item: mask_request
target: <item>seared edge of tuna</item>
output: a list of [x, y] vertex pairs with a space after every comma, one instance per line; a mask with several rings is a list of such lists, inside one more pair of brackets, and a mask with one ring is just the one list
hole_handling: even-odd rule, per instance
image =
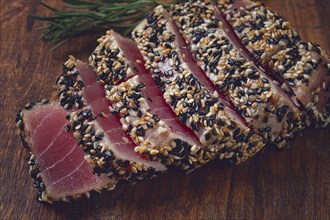
[[[47, 194], [47, 189], [46, 191], [47, 186], [44, 182], [40, 174], [41, 171], [38, 162], [39, 158], [34, 155], [32, 151], [31, 143], [28, 143], [28, 138], [33, 131], [28, 130], [25, 126], [24, 115], [25, 111], [34, 111], [37, 107], [51, 104], [48, 99], [43, 99], [37, 102], [32, 102], [25, 105], [18, 113], [15, 120], [17, 129], [18, 129], [18, 134], [20, 135], [21, 141], [26, 152], [25, 161], [26, 159], [29, 166], [29, 170], [34, 186], [37, 190], [37, 198], [36, 196], [37, 201], [42, 202], [52, 203], [56, 201], [62, 201], [67, 202], [71, 200], [71, 199], [75, 199], [79, 198], [83, 196], [90, 197], [90, 191], [86, 191], [82, 193], [71, 195], [66, 195], [63, 197], [57, 198], [53, 198]], [[91, 190], [94, 191], [99, 192], [103, 189], [107, 189], [112, 190], [115, 186], [117, 182], [116, 180], [102, 177], [99, 177], [100, 181], [96, 187]]]
[[[112, 104], [105, 99], [105, 94], [103, 89], [101, 89], [102, 93], [104, 93], [104, 97], [91, 103], [85, 103], [86, 105], [83, 109], [77, 110], [70, 113], [70, 120], [75, 137], [85, 153], [85, 158], [91, 165], [95, 173], [105, 173], [110, 177], [114, 176], [120, 179], [127, 180], [133, 183], [137, 182], [139, 180], [152, 178], [160, 174], [167, 169], [159, 163], [150, 161], [146, 158], [138, 157], [140, 156], [133, 151], [135, 146], [128, 135], [123, 131], [117, 135], [122, 135], [122, 142], [113, 143], [110, 133], [108, 135], [101, 124], [112, 129], [122, 130], [121, 127], [115, 128], [112, 126], [103, 124], [109, 123], [116, 124], [116, 126], [120, 126], [119, 117], [110, 113], [108, 109]], [[81, 91], [80, 92], [83, 97], [90, 88], [89, 84], [97, 83], [95, 73], [88, 65], [76, 60], [72, 55], [64, 65], [61, 79], [72, 75], [71, 72], [75, 73], [76, 77], [80, 77], [79, 75], [81, 70], [89, 72], [84, 74], [85, 80], [93, 79], [95, 80], [88, 83], [81, 79], [82, 85], [86, 84], [86, 87], [80, 87]], [[126, 156], [122, 148], [129, 151]], [[60, 90], [64, 83], [61, 83], [59, 88]], [[61, 82], [67, 82], [71, 83], [71, 81], [58, 81]], [[95, 78], [91, 77], [90, 74], [95, 75]], [[123, 147], [117, 146], [121, 144]]]
[[[29, 103], [24, 106], [24, 108], [19, 111], [17, 115], [15, 120], [17, 129], [18, 129], [20, 137], [21, 137], [21, 141], [26, 152], [25, 160], [28, 160], [29, 170], [35, 188], [38, 190], [37, 197], [37, 201], [45, 201], [49, 200], [45, 197], [45, 186], [40, 175], [39, 174], [40, 172], [38, 164], [34, 155], [32, 154], [31, 149], [29, 145], [26, 140], [26, 135], [23, 117], [23, 111], [32, 109], [34, 105], [39, 104], [48, 104], [50, 100], [46, 99], [44, 99], [36, 103]], [[50, 199], [49, 202], [51, 202]]]
[[145, 60], [147, 69], [152, 75], [161, 89], [166, 102], [169, 103], [180, 121], [184, 123], [194, 131], [199, 138], [202, 144], [210, 149], [210, 151], [219, 153], [220, 158], [231, 158], [238, 163], [253, 155], [261, 149], [263, 144], [260, 137], [254, 133], [239, 120], [234, 121], [229, 117], [230, 109], [218, 101], [218, 93], [211, 94], [196, 78], [183, 60], [178, 43], [178, 39], [173, 29], [175, 26], [168, 13], [162, 6], [157, 6], [151, 15], [134, 30], [132, 34]]
[[197, 62], [204, 72], [217, 87], [218, 90], [227, 95], [235, 106], [238, 113], [243, 115], [250, 126], [263, 136], [267, 142], [272, 142], [281, 147], [285, 146], [287, 137], [292, 137], [305, 127], [305, 121], [307, 117], [295, 107], [287, 95], [278, 87], [258, 68], [250, 61], [248, 61], [234, 45], [230, 41], [220, 22], [215, 15], [211, 1], [188, 1], [182, 4], [172, 5], [172, 16], [180, 30]]

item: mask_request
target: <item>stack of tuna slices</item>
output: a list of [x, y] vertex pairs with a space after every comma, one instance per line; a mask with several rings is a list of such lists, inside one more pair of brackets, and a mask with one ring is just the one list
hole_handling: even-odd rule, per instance
[[104, 189], [113, 189], [118, 181], [124, 180], [135, 184], [139, 180], [152, 178], [165, 172], [168, 166], [178, 167], [188, 173], [213, 159], [218, 158], [238, 164], [253, 156], [266, 145], [271, 144], [282, 148], [303, 129], [310, 126], [326, 127], [330, 120], [330, 59], [317, 44], [303, 41], [287, 21], [260, 3], [253, 3], [247, 0], [220, 0], [216, 6], [209, 1], [190, 1], [172, 6], [169, 12], [160, 5], [131, 33], [134, 41], [123, 37], [113, 31], [109, 31], [98, 40], [99, 44], [86, 64], [72, 57], [64, 64], [63, 71], [57, 82], [58, 94], [55, 98], [28, 104], [18, 113], [16, 121], [24, 147], [28, 152], [27, 158], [34, 185], [38, 190], [37, 201], [64, 201]]

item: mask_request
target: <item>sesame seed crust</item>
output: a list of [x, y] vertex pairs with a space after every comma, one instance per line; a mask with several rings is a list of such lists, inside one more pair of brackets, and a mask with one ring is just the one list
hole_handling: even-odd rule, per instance
[[312, 125], [318, 127], [326, 127], [330, 121], [330, 70], [329, 72], [330, 60], [327, 54], [321, 49], [319, 45], [308, 42], [299, 41], [298, 43], [280, 51], [272, 57], [268, 65], [279, 75], [283, 76], [295, 93], [297, 97], [305, 106], [309, 114]]
[[172, 131], [172, 128], [160, 117], [156, 114], [154, 114], [152, 109], [148, 105], [152, 102], [152, 98], [147, 99], [143, 92], [146, 88], [146, 84], [142, 82], [138, 76], [134, 76], [134, 77], [116, 86], [107, 86], [106, 94], [108, 99], [113, 103], [111, 111], [120, 114], [122, 118], [121, 121], [124, 130], [130, 135], [137, 147], [135, 147], [135, 151], [141, 154], [147, 155], [151, 160], [155, 160], [163, 163], [166, 165], [172, 165], [177, 166], [188, 172], [206, 163], [215, 156], [208, 152], [204, 151], [203, 147], [196, 144], [183, 134]]
[[[49, 105], [50, 103], [48, 99], [43, 99], [39, 101], [26, 104], [18, 113], [15, 120], [17, 129], [21, 139], [23, 146], [26, 151], [25, 159], [29, 166], [29, 172], [31, 176], [34, 186], [38, 190], [36, 198], [37, 202], [43, 202], [52, 203], [56, 201], [62, 201], [67, 202], [74, 199], [77, 199], [83, 196], [90, 197], [90, 192], [87, 192], [70, 196], [67, 196], [56, 199], [53, 198], [48, 195], [46, 186], [43, 181], [40, 168], [38, 163], [38, 159], [36, 157], [32, 152], [30, 145], [28, 142], [28, 137], [31, 132], [25, 126], [23, 118], [26, 111], [33, 111], [34, 109], [44, 105]], [[103, 189], [110, 189], [114, 187], [115, 181], [108, 182], [108, 183], [101, 186], [92, 190], [98, 192], [99, 192]]]
[[218, 0], [218, 7], [225, 16], [227, 20], [233, 27], [236, 33], [243, 43], [252, 54], [252, 55], [256, 57], [259, 62], [263, 64], [267, 64], [271, 56], [275, 54], [279, 51], [295, 43], [300, 40], [300, 36], [296, 32], [288, 21], [259, 2], [252, 2], [244, 0], [243, 1], [231, 0]]
[[68, 110], [74, 108], [78, 109], [85, 105], [86, 105], [86, 103], [83, 96], [82, 89], [84, 87], [84, 83], [82, 81], [79, 76], [78, 71], [75, 65], [76, 59], [72, 56], [71, 55], [67, 62], [63, 65], [63, 71], [57, 81], [58, 95], [60, 104], [64, 109]]
[[106, 34], [97, 40], [99, 44], [98, 45], [92, 54], [89, 58], [89, 63], [96, 72], [98, 76], [98, 81], [104, 84], [115, 84], [119, 82], [132, 75], [134, 71], [130, 67], [122, 51], [116, 42], [113, 31], [107, 31]]
[[[232, 0], [219, 0], [218, 6], [229, 22], [234, 28], [235, 32], [242, 41], [246, 40], [245, 46], [258, 60], [265, 68], [275, 72], [276, 75], [285, 81], [282, 86], [284, 90], [291, 89], [298, 100], [304, 107], [307, 113], [307, 125], [311, 125], [317, 127], [325, 127], [329, 124], [330, 118], [330, 94], [328, 89], [330, 82], [327, 68], [330, 62], [327, 54], [316, 44], [302, 41], [289, 22], [260, 3], [247, 0], [240, 1]], [[265, 47], [264, 51], [255, 48], [256, 44], [260, 44], [260, 46]], [[259, 40], [253, 42], [255, 38]], [[267, 31], [263, 31], [266, 27]]]
[[181, 32], [189, 46], [194, 57], [199, 65], [204, 71], [209, 78], [216, 86], [219, 91], [226, 95], [234, 103], [237, 112], [243, 115], [250, 126], [255, 128], [257, 132], [263, 136], [267, 142], [274, 142], [282, 147], [285, 146], [286, 139], [292, 137], [305, 127], [306, 116], [296, 108], [285, 94], [259, 69], [251, 62], [246, 59], [235, 46], [231, 43], [223, 29], [222, 24], [215, 15], [214, 9], [210, 1], [196, 1], [180, 4], [172, 5], [172, 17], [179, 27]]
[[134, 30], [132, 34], [146, 62], [146, 68], [152, 75], [161, 89], [166, 102], [170, 104], [178, 119], [192, 129], [197, 135], [204, 146], [208, 147], [211, 152], [215, 152], [219, 154], [221, 158], [230, 158], [237, 162], [243, 161], [258, 152], [264, 145], [259, 136], [250, 131], [248, 127], [240, 127], [240, 124], [232, 120], [226, 112], [230, 111], [224, 104], [219, 102], [217, 94], [211, 94], [196, 78], [183, 60], [176, 42], [176, 37], [173, 31], [172, 21], [170, 21], [166, 11], [162, 6], [158, 6], [151, 15]]

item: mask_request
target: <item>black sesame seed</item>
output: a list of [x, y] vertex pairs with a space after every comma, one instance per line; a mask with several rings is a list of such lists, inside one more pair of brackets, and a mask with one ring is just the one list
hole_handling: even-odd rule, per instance
[[71, 126], [70, 125], [66, 125], [65, 127], [65, 131], [69, 131], [71, 128]]
[[208, 132], [205, 136], [205, 141], [207, 141], [211, 138], [211, 134], [209, 133]]
[[150, 122], [148, 122], [146, 123], [147, 127], [152, 128], [154, 127], [152, 123]]
[[142, 116], [142, 112], [143, 111], [139, 110], [137, 115], [140, 119]]
[[200, 130], [199, 129], [199, 127], [197, 123], [193, 121], [191, 124], [192, 129], [196, 131]]
[[270, 83], [269, 82], [267, 78], [262, 78], [262, 82], [266, 83]]
[[214, 145], [218, 143], [220, 141], [216, 138], [212, 141], [212, 145]]
[[155, 122], [159, 122], [160, 121], [160, 117], [158, 115], [154, 115], [153, 120], [154, 118]]

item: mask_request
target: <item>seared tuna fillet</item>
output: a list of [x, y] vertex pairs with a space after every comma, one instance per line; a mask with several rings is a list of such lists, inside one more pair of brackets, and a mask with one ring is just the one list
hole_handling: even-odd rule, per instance
[[215, 14], [211, 1], [187, 1], [185, 4], [172, 5], [172, 17], [178, 26], [199, 66], [201, 67], [212, 82], [216, 85], [217, 89], [226, 95], [234, 104], [237, 112], [243, 115], [248, 124], [263, 136], [267, 142], [274, 142], [279, 146], [285, 146], [286, 139], [293, 136], [304, 127], [306, 117], [294, 105], [288, 96], [265, 74], [250, 61], [246, 59], [235, 45], [231, 42]]
[[50, 103], [45, 100], [36, 104], [27, 104], [24, 109], [18, 113], [16, 121], [24, 147], [27, 149], [28, 153], [26, 158], [30, 167], [30, 173], [35, 186], [38, 190], [37, 200], [51, 203], [58, 200], [67, 201], [71, 198], [77, 198], [83, 195], [89, 196], [89, 192], [93, 190], [99, 191], [105, 188], [113, 188], [117, 182], [114, 178], [110, 179], [103, 175], [99, 176], [93, 175], [93, 171], [84, 159], [84, 153], [78, 146], [76, 141], [73, 136], [73, 132], [68, 130], [69, 124], [65, 117], [67, 113], [58, 103]]
[[227, 20], [233, 27], [237, 35], [246, 47], [257, 59], [262, 64], [265, 69], [276, 72], [274, 77], [282, 80], [282, 88], [286, 90], [291, 90], [299, 101], [305, 108], [309, 114], [309, 119], [313, 125], [320, 127], [324, 127], [330, 122], [330, 100], [329, 83], [330, 81], [329, 68], [330, 63], [328, 55], [317, 45], [309, 42], [303, 42], [288, 21], [258, 2], [252, 2], [248, 0], [219, 0], [218, 6]]
[[245, 121], [231, 109], [229, 104], [214, 90], [213, 86], [194, 62], [189, 52], [186, 48], [178, 30], [167, 11], [161, 5], [154, 10], [152, 14], [133, 31], [132, 36], [136, 41], [146, 63], [146, 68], [152, 75], [161, 89], [166, 102], [170, 104], [178, 119], [192, 129], [199, 138], [201, 143], [208, 148], [212, 152], [219, 153], [220, 158], [230, 158], [238, 163], [250, 157], [260, 150], [264, 144], [259, 136], [254, 133], [245, 125]]
[[[175, 115], [168, 104], [164, 100], [161, 92], [154, 80], [144, 67], [144, 61], [134, 41], [122, 37], [117, 33], [113, 31], [109, 31], [98, 40], [100, 44], [89, 58], [92, 65], [102, 75], [105, 69], [110, 69], [109, 78], [104, 79], [107, 97], [113, 104], [111, 111], [120, 114], [122, 118], [123, 129], [130, 134], [131, 137], [138, 146], [135, 149], [136, 152], [146, 155], [153, 160], [160, 161], [167, 165], [179, 166], [188, 172], [197, 167], [207, 162], [213, 156], [209, 152], [205, 152], [201, 144], [193, 132], [184, 124], [177, 120]], [[116, 83], [110, 76], [114, 74], [111, 71], [117, 69], [123, 69], [130, 74], [123, 74], [133, 77], [118, 85], [112, 85]], [[110, 59], [107, 54], [112, 54], [117, 51], [121, 56], [121, 64], [115, 68], [113, 62], [106, 62]], [[97, 67], [95, 59], [105, 65]]]
[[132, 41], [111, 30], [97, 40], [99, 44], [89, 58], [89, 65], [72, 57], [64, 64], [63, 71], [57, 82], [57, 99], [51, 102], [45, 100], [27, 105], [17, 115], [16, 122], [24, 147], [28, 152], [26, 158], [30, 167], [30, 174], [38, 191], [37, 200], [51, 203], [55, 201], [66, 201], [84, 196], [90, 197], [90, 192], [114, 188], [118, 181], [126, 181], [133, 183], [160, 175], [170, 167], [177, 167], [188, 173], [214, 159], [219, 158], [239, 164], [256, 154], [267, 144], [274, 144], [281, 148], [285, 147], [289, 139], [294, 137], [307, 126], [326, 127], [330, 121], [330, 57], [316, 44], [303, 41], [287, 20], [258, 2], [247, 0], [218, 0], [216, 5], [212, 0], [193, 0], [172, 5], [172, 11], [168, 12], [163, 6], [157, 6], [146, 19], [138, 25], [132, 33]]
[[114, 174], [117, 178], [127, 180], [134, 182], [141, 179], [150, 178], [166, 170], [166, 168], [161, 163], [149, 161], [148, 158], [142, 156], [133, 150], [136, 146], [130, 136], [122, 129], [119, 116], [110, 113], [109, 108], [111, 104], [105, 97], [104, 87], [96, 81], [96, 74], [88, 65], [76, 60], [72, 56], [65, 64], [63, 73], [59, 79], [58, 83], [62, 100], [65, 99], [67, 93], [62, 93], [73, 87], [69, 85], [80, 84], [79, 88], [68, 94], [69, 96], [75, 93], [80, 94], [82, 98], [77, 100], [83, 100], [84, 109], [75, 110], [70, 113], [70, 120], [74, 134], [86, 155], [85, 158], [93, 167], [95, 173], [105, 173], [110, 177]]

